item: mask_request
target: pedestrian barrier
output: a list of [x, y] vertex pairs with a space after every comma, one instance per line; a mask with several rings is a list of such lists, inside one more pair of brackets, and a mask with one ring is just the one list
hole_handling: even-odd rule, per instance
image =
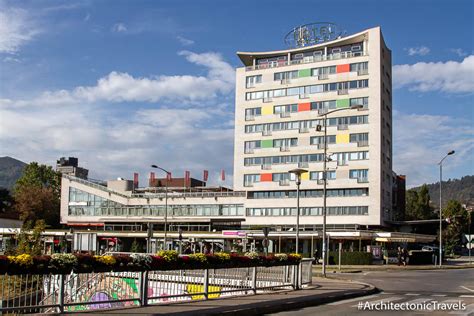
[[270, 292], [281, 290], [298, 290], [311, 284], [312, 276], [312, 259], [302, 259], [298, 265], [288, 265], [229, 268], [190, 270], [127, 272], [71, 273], [66, 275], [56, 274], [44, 274], [4, 275], [0, 276], [0, 312], [4, 313], [13, 312], [25, 314], [30, 313], [47, 313], [70, 312], [141, 306], [187, 301], [193, 301]]

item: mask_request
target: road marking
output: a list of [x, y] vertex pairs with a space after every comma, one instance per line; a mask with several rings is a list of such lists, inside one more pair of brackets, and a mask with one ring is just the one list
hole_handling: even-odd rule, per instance
[[[383, 303], [390, 302], [400, 300], [404, 299], [403, 298], [403, 297], [394, 296], [396, 297], [391, 297], [377, 300], [373, 300], [368, 302], [369, 301], [364, 301], [363, 298], [358, 300], [365, 303], [374, 304], [377, 302], [385, 302]], [[358, 307], [358, 305], [353, 305], [350, 307]]]
[[434, 294], [431, 296], [436, 297], [445, 297], [448, 295], [444, 294]]
[[328, 305], [340, 305], [348, 303], [363, 301], [361, 300], [366, 299], [374, 298], [379, 296], [379, 294], [374, 294], [376, 295], [373, 295], [365, 297], [359, 297], [351, 299], [344, 300], [330, 303], [326, 304]]
[[474, 295], [461, 295], [458, 297], [467, 298], [474, 298]]
[[467, 290], [471, 292], [474, 292], [474, 290], [473, 290], [469, 288], [464, 286], [459, 286], [462, 288]]
[[409, 296], [418, 296], [422, 294], [417, 293], [407, 293], [404, 295]]
[[385, 292], [380, 293], [383, 295], [392, 295], [395, 293]]

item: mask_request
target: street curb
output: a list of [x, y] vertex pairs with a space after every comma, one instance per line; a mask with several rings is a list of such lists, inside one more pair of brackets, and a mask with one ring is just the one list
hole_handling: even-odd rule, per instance
[[[470, 269], [474, 269], [474, 265], [469, 266], [443, 266], [442, 268], [436, 267], [430, 267], [408, 268], [370, 268], [366, 269], [362, 268], [356, 269], [349, 269], [345, 271], [343, 269], [340, 271], [331, 269], [326, 273], [332, 275], [336, 274], [347, 273], [356, 273], [376, 271], [382, 271], [386, 272], [391, 271], [416, 271], [431, 270], [435, 271], [444, 270]], [[321, 273], [315, 272], [313, 270], [313, 276], [322, 277]]]

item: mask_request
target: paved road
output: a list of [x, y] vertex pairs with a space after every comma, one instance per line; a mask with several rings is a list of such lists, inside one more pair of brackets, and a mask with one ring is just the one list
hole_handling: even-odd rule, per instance
[[[315, 315], [380, 315], [400, 313], [404, 315], [423, 315], [427, 314], [434, 315], [465, 315], [474, 316], [474, 269], [464, 269], [462, 270], [450, 270], [398, 271], [377, 271], [354, 274], [345, 274], [344, 277], [359, 281], [370, 283], [381, 289], [382, 293], [366, 297], [351, 299], [314, 307], [306, 308], [289, 312], [273, 314], [278, 316]], [[425, 304], [431, 307], [435, 302], [449, 304], [460, 302], [466, 304], [466, 309], [462, 311], [441, 311], [419, 310], [406, 312], [358, 310], [359, 301], [364, 304], [368, 302], [376, 304], [380, 302], [389, 303], [396, 303]]]

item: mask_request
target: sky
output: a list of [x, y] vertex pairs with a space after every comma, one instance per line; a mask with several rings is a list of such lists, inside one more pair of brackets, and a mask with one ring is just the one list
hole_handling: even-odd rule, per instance
[[225, 185], [232, 184], [235, 68], [243, 66], [236, 56], [236, 51], [261, 51], [285, 49], [284, 35], [298, 25], [324, 21], [334, 22], [351, 34], [380, 25], [386, 42], [392, 51], [393, 71], [393, 117], [394, 171], [407, 175], [408, 187], [439, 180], [437, 162], [451, 149], [457, 153], [445, 161], [443, 172], [445, 179], [474, 174], [474, 99], [473, 1], [376, 1], [243, 1], [139, 1], [90, 1], [86, 0], [48, 1], [0, 1], [0, 156], [10, 156], [26, 162], [36, 161], [51, 165], [61, 156], [78, 156], [80, 165], [90, 170], [90, 177], [98, 179], [131, 178], [138, 171], [143, 184], [152, 164], [156, 164], [172, 172], [174, 177], [182, 177], [185, 170], [191, 170], [191, 177], [202, 178], [203, 170], [209, 170], [210, 184], [220, 184], [219, 175], [223, 168], [226, 173]]

